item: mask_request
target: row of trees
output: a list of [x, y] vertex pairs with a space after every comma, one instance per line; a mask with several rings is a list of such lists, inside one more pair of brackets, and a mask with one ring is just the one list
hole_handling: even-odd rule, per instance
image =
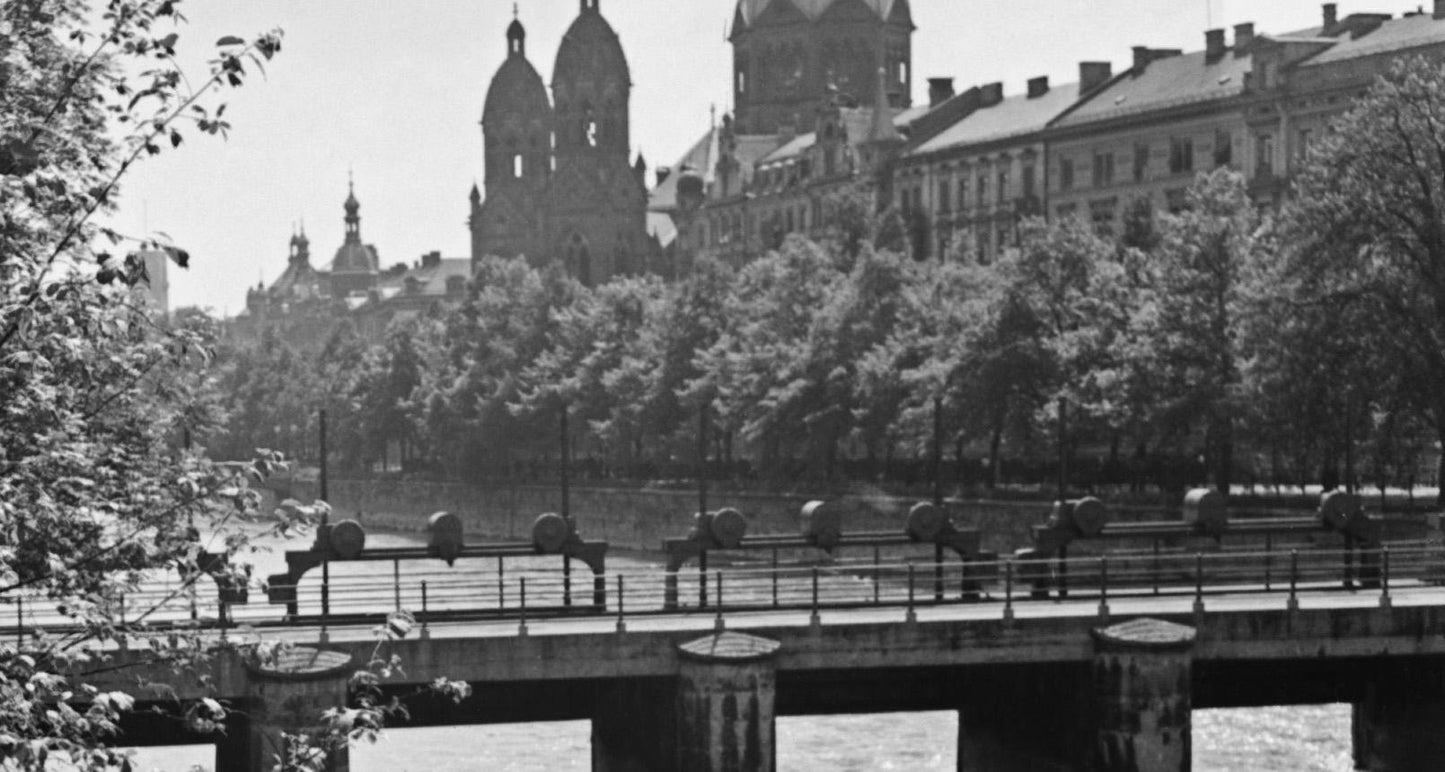
[[1402, 65], [1314, 148], [1289, 203], [1276, 213], [1255, 208], [1242, 177], [1226, 169], [1198, 176], [1178, 214], [1154, 214], [1146, 204], [1131, 208], [1118, 238], [1104, 238], [1076, 219], [1022, 221], [1017, 246], [989, 265], [970, 258], [920, 262], [878, 245], [888, 228], [839, 229], [816, 241], [792, 236], [777, 250], [736, 270], [707, 260], [679, 283], [629, 276], [593, 289], [519, 260], [483, 260], [464, 305], [393, 328], [382, 342], [366, 346], [348, 329], [339, 330], [316, 358], [300, 357], [274, 337], [235, 352], [226, 390], [235, 398], [231, 434], [215, 441], [230, 454], [258, 445], [314, 450], [315, 408], [330, 407], [339, 438], [337, 460], [354, 469], [374, 469], [390, 443], [413, 466], [461, 477], [520, 473], [557, 452], [561, 410], [568, 411], [574, 455], [595, 465], [657, 475], [688, 468], [697, 456], [698, 416], [706, 414], [711, 457], [761, 474], [832, 479], [845, 467], [880, 470], [899, 459], [928, 457], [937, 425], [951, 456], [975, 459], [985, 481], [996, 482], [1010, 459], [1040, 464], [1064, 451], [1142, 470], [1185, 459], [1224, 489], [1241, 476], [1303, 482], [1346, 475], [1400, 483], [1413, 480], [1445, 427], [1445, 228], [1442, 223], [1445, 81], [1437, 67], [1418, 61]]

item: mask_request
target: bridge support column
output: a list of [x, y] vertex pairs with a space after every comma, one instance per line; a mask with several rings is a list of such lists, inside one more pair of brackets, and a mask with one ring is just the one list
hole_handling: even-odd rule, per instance
[[1096, 652], [1092, 666], [1093, 695], [1098, 723], [1092, 767], [1100, 772], [1189, 772], [1192, 763], [1191, 712], [1192, 651], [1195, 634], [1194, 628], [1151, 619], [1141, 619], [1095, 630]]
[[[260, 772], [274, 768], [276, 758], [288, 749], [283, 734], [313, 734], [319, 736], [323, 728], [321, 713], [328, 708], [345, 706], [349, 694], [350, 654], [298, 647], [280, 654], [276, 661], [262, 665], [247, 664], [248, 716], [230, 731], [237, 735], [218, 747], [217, 772]], [[328, 754], [327, 769], [331, 772], [348, 772], [349, 754], [346, 745], [333, 746], [324, 746]]]
[[776, 675], [774, 658], [779, 642], [731, 631], [718, 633], [680, 646], [681, 661], [677, 689], [677, 768], [701, 772], [770, 772], [776, 767], [775, 716]]
[[1355, 769], [1383, 772], [1445, 768], [1445, 680], [1437, 668], [1401, 666], [1399, 671], [1382, 676], [1367, 686], [1364, 699], [1353, 706], [1353, 729]]

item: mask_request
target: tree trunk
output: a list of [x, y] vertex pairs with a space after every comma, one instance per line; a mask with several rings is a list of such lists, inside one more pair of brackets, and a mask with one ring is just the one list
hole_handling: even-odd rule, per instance
[[1000, 465], [1000, 451], [1003, 429], [1001, 420], [995, 424], [990, 440], [989, 459], [989, 471], [988, 488], [992, 490], [996, 489], [1001, 478]]

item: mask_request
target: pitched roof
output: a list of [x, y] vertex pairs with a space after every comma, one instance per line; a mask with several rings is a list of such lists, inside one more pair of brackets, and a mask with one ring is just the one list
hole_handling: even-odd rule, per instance
[[1402, 51], [1414, 48], [1445, 43], [1445, 20], [1437, 20], [1428, 12], [1385, 21], [1376, 29], [1357, 39], [1347, 35], [1338, 36], [1334, 46], [1302, 63], [1303, 67], [1323, 65], [1360, 57]]
[[1142, 73], [1136, 74], [1132, 69], [1114, 78], [1101, 90], [1054, 124], [1058, 126], [1074, 126], [1152, 110], [1231, 97], [1242, 93], [1246, 74], [1252, 69], [1252, 55], [1236, 56], [1231, 50], [1211, 62], [1203, 50], [1151, 61]]
[[1030, 99], [1024, 94], [1008, 97], [993, 106], [972, 111], [954, 124], [910, 151], [908, 156], [919, 156], [955, 147], [999, 140], [1042, 130], [1052, 120], [1074, 103], [1079, 95], [1079, 85], [1075, 83], [1052, 87], [1046, 94]]
[[442, 258], [433, 265], [417, 265], [405, 271], [388, 271], [382, 274], [378, 281], [377, 291], [383, 301], [404, 294], [408, 278], [419, 282], [419, 296], [446, 296], [448, 278], [458, 276], [468, 280], [471, 276], [472, 266], [470, 258]]

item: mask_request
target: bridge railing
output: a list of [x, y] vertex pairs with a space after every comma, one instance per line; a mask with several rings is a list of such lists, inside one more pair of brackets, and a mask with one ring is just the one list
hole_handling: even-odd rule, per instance
[[[954, 604], [1000, 604], [1008, 617], [1016, 604], [1097, 600], [1101, 607], [1132, 598], [1162, 597], [1193, 598], [1196, 604], [1224, 595], [1274, 594], [1293, 607], [1302, 595], [1344, 591], [1374, 594], [1387, 604], [1395, 591], [1445, 583], [1445, 546], [1411, 543], [1369, 550], [1293, 549], [1183, 553], [1131, 552], [1045, 561], [1007, 557], [994, 561], [947, 562], [853, 559], [806, 563], [738, 563], [701, 571], [634, 570], [598, 576], [564, 577], [557, 572], [525, 571], [502, 576], [439, 568], [380, 576], [363, 574], [333, 576], [329, 585], [329, 609], [322, 615], [320, 581], [298, 585], [298, 614], [285, 617], [275, 605], [222, 605], [215, 596], [189, 595], [172, 586], [150, 586], [108, 599], [120, 634], [146, 628], [374, 624], [396, 610], [409, 610], [422, 623], [496, 619], [519, 620], [596, 615], [626, 618], [666, 614], [711, 614], [812, 611], [882, 607], [908, 609]], [[0, 597], [0, 634], [22, 644], [38, 629], [75, 629], [77, 620], [57, 609], [55, 601], [29, 594]], [[677, 595], [669, 598], [669, 579], [676, 583]]]

